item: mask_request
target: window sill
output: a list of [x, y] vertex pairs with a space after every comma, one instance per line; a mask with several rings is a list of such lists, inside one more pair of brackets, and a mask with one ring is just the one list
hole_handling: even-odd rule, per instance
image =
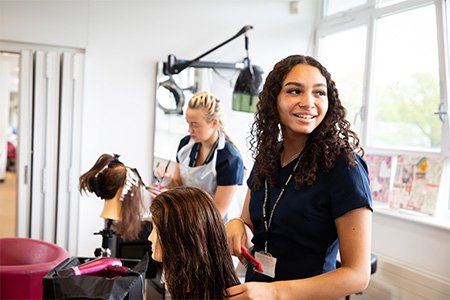
[[417, 223], [419, 223], [450, 231], [450, 218], [443, 217], [439, 217], [431, 216], [416, 212], [402, 209], [396, 209], [390, 208], [388, 204], [383, 202], [376, 202], [374, 201], [373, 205], [374, 213], [376, 213], [388, 216], [405, 220]]

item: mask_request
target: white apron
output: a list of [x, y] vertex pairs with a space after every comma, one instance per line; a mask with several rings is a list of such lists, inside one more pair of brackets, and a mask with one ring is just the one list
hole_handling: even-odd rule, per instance
[[[214, 152], [212, 160], [208, 163], [200, 166], [192, 167], [189, 166], [191, 150], [195, 144], [195, 141], [191, 139], [186, 145], [179, 150], [178, 155], [180, 171], [180, 175], [183, 185], [188, 186], [192, 186], [200, 188], [204, 190], [214, 199], [217, 188], [217, 174], [216, 169], [217, 151], [223, 149], [226, 141], [224, 133], [219, 133], [218, 147]], [[234, 195], [233, 198], [228, 209], [227, 214], [224, 218], [224, 222], [229, 219], [239, 216], [239, 206], [236, 198]]]

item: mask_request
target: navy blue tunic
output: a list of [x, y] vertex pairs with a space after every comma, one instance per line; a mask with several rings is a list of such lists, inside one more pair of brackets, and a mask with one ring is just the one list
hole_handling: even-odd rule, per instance
[[[323, 168], [319, 168], [316, 181], [313, 186], [302, 185], [299, 190], [294, 190], [295, 182], [293, 178], [290, 183], [285, 195], [279, 202], [274, 213], [269, 235], [268, 250], [277, 260], [274, 279], [251, 271], [247, 272], [246, 281], [265, 281], [286, 280], [307, 278], [334, 270], [336, 266], [336, 258], [338, 250], [338, 243], [335, 219], [354, 209], [365, 207], [372, 209], [372, 204], [367, 165], [361, 157], [357, 156], [357, 166], [349, 168], [347, 160], [344, 155], [339, 155], [334, 167], [328, 171]], [[264, 250], [265, 236], [264, 225], [262, 221], [262, 209], [264, 198], [264, 187], [263, 189], [251, 193], [249, 210], [254, 229], [254, 236], [252, 240], [255, 252]], [[282, 187], [292, 170], [297, 160], [295, 160], [283, 168], [279, 165], [276, 174], [278, 185], [270, 188], [269, 213], [279, 194]], [[250, 185], [253, 175], [253, 170], [246, 184]]]

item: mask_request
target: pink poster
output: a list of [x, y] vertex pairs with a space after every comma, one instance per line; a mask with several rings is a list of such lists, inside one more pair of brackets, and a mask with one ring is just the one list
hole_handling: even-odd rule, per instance
[[395, 175], [393, 188], [390, 197], [390, 206], [394, 208], [399, 208], [424, 213], [429, 215], [433, 215], [437, 200], [442, 173], [444, 160], [443, 158], [422, 157], [402, 155], [397, 155], [397, 165]]
[[369, 168], [369, 175], [371, 191], [373, 200], [376, 201], [389, 202], [389, 191], [391, 172], [391, 162], [392, 160], [390, 156], [368, 155], [365, 158]]

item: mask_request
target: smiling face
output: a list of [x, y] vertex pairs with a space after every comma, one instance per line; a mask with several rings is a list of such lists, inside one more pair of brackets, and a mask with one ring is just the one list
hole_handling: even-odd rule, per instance
[[323, 121], [328, 109], [327, 81], [318, 68], [304, 64], [298, 64], [288, 73], [282, 83], [280, 92], [277, 98], [277, 108], [279, 113], [282, 132], [283, 132], [283, 138], [290, 137], [306, 137]]
[[153, 228], [151, 233], [148, 238], [148, 239], [152, 244], [151, 248], [152, 250], [152, 256], [153, 260], [160, 262], [162, 262], [162, 255], [160, 243], [158, 236], [157, 230], [155, 225], [153, 225]]
[[209, 123], [206, 118], [206, 113], [205, 109], [201, 108], [197, 108], [195, 109], [191, 108], [187, 108], [186, 113], [186, 121], [188, 124], [189, 129], [188, 130], [192, 139], [198, 143], [209, 142], [210, 140], [215, 141], [215, 135], [217, 131], [218, 124], [218, 120], [214, 119]]

